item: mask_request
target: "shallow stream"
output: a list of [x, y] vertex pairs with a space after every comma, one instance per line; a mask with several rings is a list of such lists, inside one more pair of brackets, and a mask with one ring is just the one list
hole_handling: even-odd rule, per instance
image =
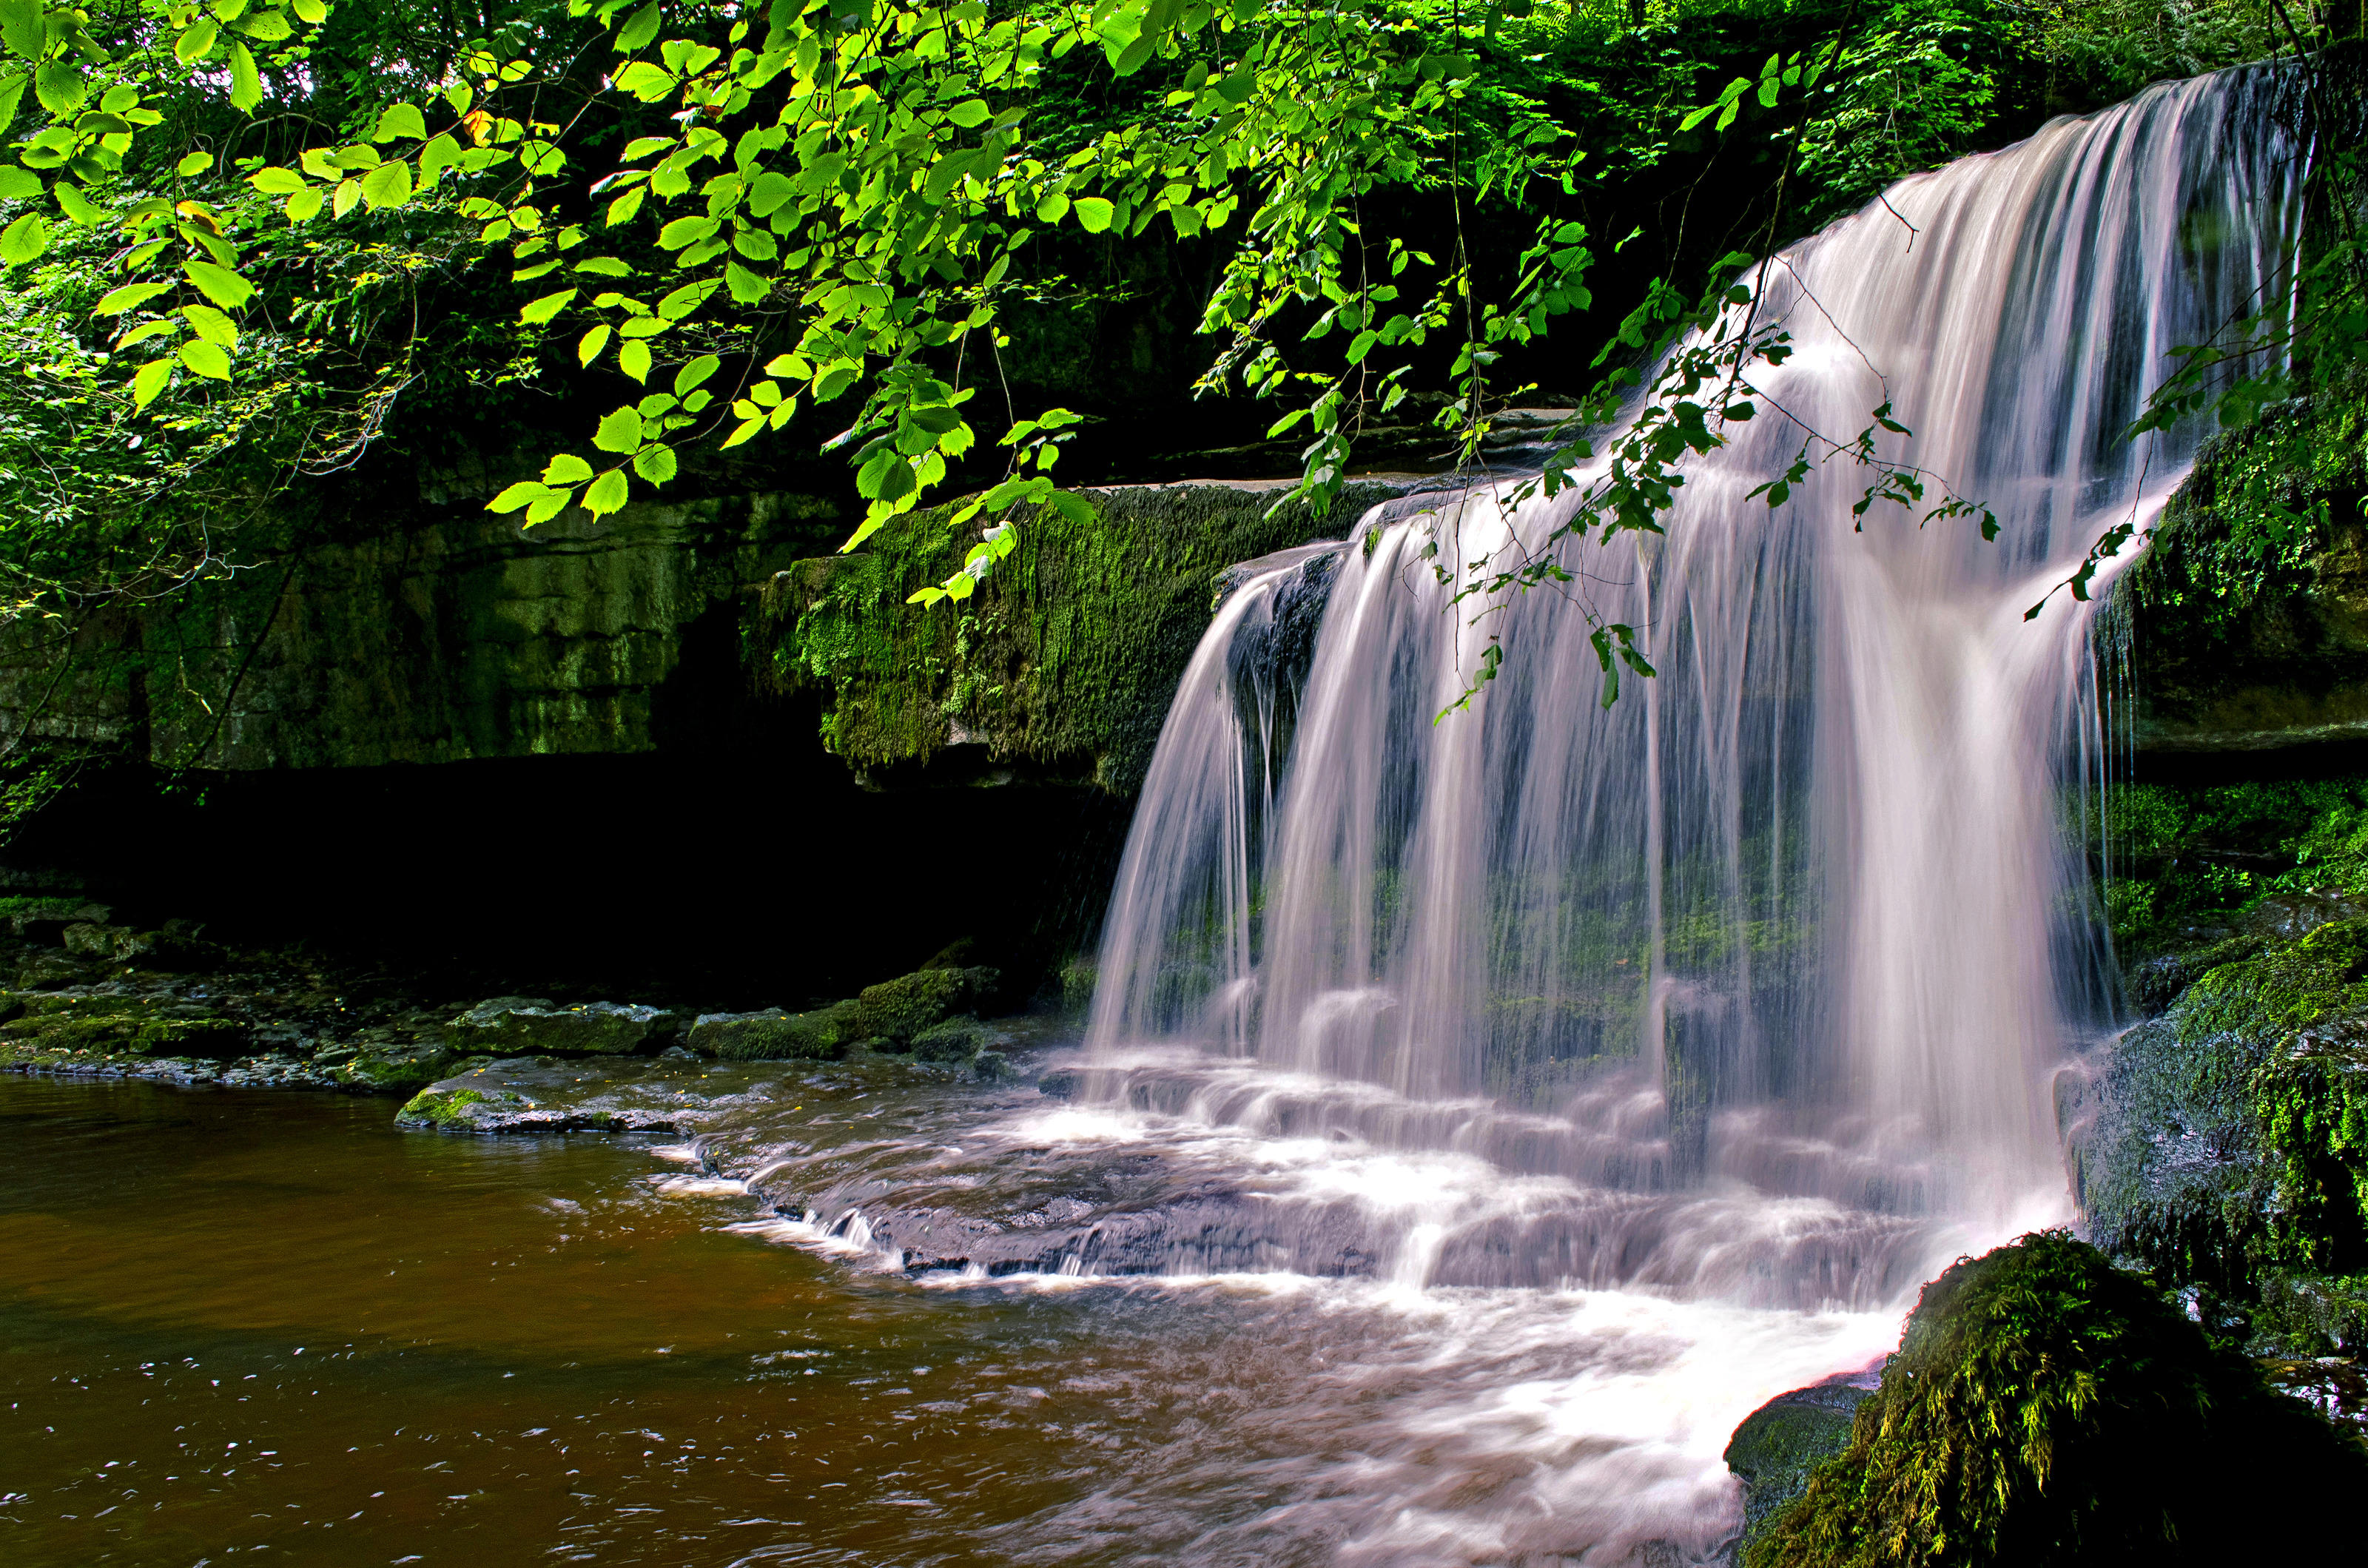
[[[1277, 1272], [1196, 1278], [897, 1271], [778, 1196], [799, 1184], [957, 1192], [985, 1169], [1034, 1174], [1000, 1198], [1005, 1229], [1055, 1224], [1097, 1159], [1191, 1187], [1190, 1139], [1162, 1138], [1156, 1117], [1116, 1129], [1024, 1083], [987, 1088], [904, 1070], [811, 1072], [779, 1064], [682, 1068], [706, 1160], [680, 1134], [478, 1136], [398, 1131], [384, 1100], [0, 1077], [0, 1556], [13, 1563], [347, 1563], [1527, 1562], [1711, 1560], [1740, 1516], [1719, 1451], [1738, 1419], [1772, 1393], [1867, 1363], [1896, 1341], [1899, 1313], [1750, 1310], [1605, 1290], [1437, 1288]], [[1338, 1138], [1329, 1176], [1381, 1207], [1435, 1196], [1440, 1173], [1376, 1169]], [[1280, 1140], [1263, 1152], [1277, 1180], [1306, 1181], [1314, 1156]]]

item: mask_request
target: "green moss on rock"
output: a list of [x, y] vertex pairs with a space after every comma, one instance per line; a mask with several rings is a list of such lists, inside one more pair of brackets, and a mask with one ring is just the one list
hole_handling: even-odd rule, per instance
[[996, 1041], [996, 1033], [977, 1018], [967, 1015], [946, 1019], [916, 1032], [912, 1039], [912, 1053], [916, 1060], [943, 1062], [969, 1062]]
[[627, 1054], [641, 1049], [671, 1017], [659, 1008], [604, 1002], [556, 1007], [548, 999], [511, 996], [487, 999], [453, 1019], [450, 1027], [456, 1044], [463, 1050], [495, 1054]]
[[866, 988], [859, 996], [860, 1024], [866, 1035], [888, 1050], [910, 1048], [918, 1035], [956, 1014], [973, 1011], [994, 995], [1000, 985], [1000, 972], [993, 968], [927, 969]]
[[777, 1008], [756, 1013], [700, 1015], [686, 1037], [686, 1045], [700, 1054], [724, 1060], [822, 1060], [837, 1058], [862, 1038], [860, 1009], [853, 1003], [840, 1003], [825, 1008], [793, 1015]]
[[1878, 1390], [1858, 1408], [1848, 1449], [1816, 1470], [1805, 1491], [1745, 1553], [1746, 1568], [1938, 1568], [1987, 1565], [2225, 1564], [2272, 1554], [2294, 1562], [2343, 1561], [2357, 1545], [2348, 1501], [2368, 1483], [2368, 1456], [2302, 1403], [2271, 1392], [2255, 1367], [2213, 1346], [2145, 1281], [2116, 1270], [2100, 1252], [2059, 1233], [2047, 1233], [1958, 1264], [1927, 1287]]
[[472, 1088], [423, 1089], [403, 1105], [395, 1119], [398, 1125], [443, 1131], [473, 1131], [472, 1107], [498, 1107], [524, 1104], [523, 1096], [504, 1090], [489, 1094]]
[[1745, 1487], [1746, 1516], [1742, 1544], [1747, 1551], [1779, 1510], [1803, 1494], [1816, 1465], [1844, 1449], [1851, 1439], [1853, 1415], [1870, 1391], [1845, 1384], [1826, 1384], [1781, 1394], [1753, 1413], [1736, 1428], [1722, 1457]]
[[1177, 680], [1211, 618], [1218, 574], [1235, 563], [1313, 539], [1340, 535], [1364, 509], [1404, 492], [1404, 483], [1353, 483], [1328, 517], [1288, 506], [1271, 515], [1272, 488], [1193, 484], [1087, 491], [1092, 519], [1079, 524], [1046, 508], [1019, 521], [1019, 544], [967, 602], [926, 608], [906, 603], [912, 593], [951, 576], [980, 534], [977, 524], [955, 525], [959, 503], [894, 520], [855, 554], [801, 562], [771, 580], [753, 635], [752, 657], [781, 689], [818, 688], [825, 695], [825, 743], [861, 770], [929, 763], [951, 746], [980, 746], [988, 765], [1022, 765], [1042, 776], [1131, 794], [1139, 788]]

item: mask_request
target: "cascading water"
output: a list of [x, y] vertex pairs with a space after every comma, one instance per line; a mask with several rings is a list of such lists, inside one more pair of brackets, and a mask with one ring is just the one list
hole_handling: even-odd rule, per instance
[[[964, 1293], [1034, 1344], [1024, 1385], [978, 1392], [1112, 1457], [985, 1546], [1030, 1562], [1675, 1563], [1722, 1561], [1740, 1511], [1720, 1453], [1738, 1420], [1768, 1397], [1880, 1357], [1915, 1289], [1952, 1257], [2068, 1214], [2050, 1071], [2112, 1022], [2111, 972], [2086, 904], [2080, 810], [2102, 760], [2089, 606], [2049, 593], [2109, 526], [2147, 521], [2189, 467], [2192, 437], [2122, 440], [2170, 351], [2253, 307], [2291, 254], [2299, 171], [2269, 111], [2280, 76], [2260, 69], [2154, 88], [2129, 105], [1893, 187], [1883, 202], [1772, 259], [1760, 308], [1788, 327], [1795, 353], [1755, 376], [1761, 413], [1690, 472], [1666, 537], [1573, 550], [1564, 560], [1602, 617], [1634, 626], [1659, 671], [1605, 707], [1585, 619], [1543, 591], [1474, 624], [1430, 570], [1540, 539], [1559, 514], [1501, 483], [1409, 499], [1368, 517], [1352, 537], [1240, 566], [1168, 713], [1113, 895], [1087, 1049], [1022, 1082], [894, 1101], [818, 1073], [701, 1131], [697, 1153], [772, 1210], [743, 1228]], [[1804, 424], [1848, 438], [1886, 400], [1915, 435], [1887, 448], [1996, 511], [2001, 536], [1878, 511], [1854, 532], [1861, 472], [1830, 463], [1774, 511], [1748, 492], [1791, 463]], [[1465, 688], [1494, 636], [1504, 664], [1466, 710], [1432, 722]]]
[[[1308, 1271], [1372, 1268], [1411, 1284], [1624, 1286], [1794, 1307], [1884, 1305], [1964, 1246], [2067, 1213], [2047, 1070], [2112, 1010], [2077, 835], [2063, 819], [2100, 745], [2086, 606], [2060, 594], [2023, 619], [2112, 524], [2148, 520], [2190, 466], [2190, 437], [2122, 438], [2179, 345], [2201, 342], [2276, 285], [2299, 175], [2264, 110], [2273, 74], [2255, 70], [2156, 87], [2128, 105], [1919, 178], [1774, 259], [1759, 311], [1790, 331], [1794, 355], [1754, 372], [1763, 413], [1690, 472], [1664, 539], [1582, 546], [1565, 560], [1604, 619], [1634, 624], [1660, 671], [1606, 707], [1584, 617], [1544, 591], [1476, 619], [1431, 570], [1539, 540], [1568, 507], [1494, 485], [1374, 514], [1347, 544], [1250, 564], [1203, 641], [1167, 717], [1116, 887], [1089, 1036], [1100, 1100], [1218, 1137], [1331, 1146], [1295, 1183], [1269, 1171], [1260, 1257]], [[1810, 429], [1848, 437], [1885, 401], [1913, 434], [1884, 448], [1995, 510], [2001, 536], [1875, 511], [1856, 532], [1861, 472], [1830, 462], [1775, 511], [1747, 493], [1787, 467]], [[1488, 638], [1501, 638], [1503, 673], [1464, 710], [1433, 722], [1470, 684]]]

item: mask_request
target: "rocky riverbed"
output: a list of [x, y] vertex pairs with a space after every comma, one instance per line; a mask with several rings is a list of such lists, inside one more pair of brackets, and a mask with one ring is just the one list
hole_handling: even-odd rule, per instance
[[677, 1000], [514, 994], [450, 998], [427, 977], [330, 959], [305, 950], [246, 947], [211, 940], [204, 926], [178, 919], [150, 927], [118, 922], [108, 905], [70, 898], [1, 899], [0, 1071], [150, 1080], [233, 1088], [308, 1089], [402, 1097], [407, 1124], [459, 1131], [681, 1130], [688, 1099], [742, 1092], [757, 1076], [715, 1062], [832, 1062], [879, 1074], [991, 1080], [1013, 1071], [1010, 1051], [1044, 1035], [1048, 1020], [986, 1021], [1005, 998], [998, 971], [968, 963], [968, 943], [957, 944], [916, 971], [868, 986], [854, 997], [735, 1010]]

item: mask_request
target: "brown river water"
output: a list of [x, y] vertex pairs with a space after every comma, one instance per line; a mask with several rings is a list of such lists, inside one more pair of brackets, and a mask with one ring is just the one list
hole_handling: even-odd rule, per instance
[[[1586, 1562], [1713, 1561], [1739, 1510], [1718, 1453], [1736, 1421], [1769, 1394], [1864, 1360], [1896, 1335], [1897, 1313], [1777, 1313], [1603, 1291], [1437, 1290], [1280, 1274], [1200, 1278], [908, 1277], [787, 1220], [668, 1135], [461, 1136], [397, 1131], [387, 1100], [2, 1077], [0, 1105], [0, 1560], [21, 1568], [92, 1563], [530, 1564]], [[796, 1158], [919, 1161], [957, 1187], [997, 1165], [1046, 1166], [1067, 1122], [1091, 1122], [1021, 1086], [990, 1095], [821, 1079], [747, 1093], [736, 1157], [775, 1174]], [[1143, 1131], [1079, 1126], [1078, 1143], [1156, 1160]]]

